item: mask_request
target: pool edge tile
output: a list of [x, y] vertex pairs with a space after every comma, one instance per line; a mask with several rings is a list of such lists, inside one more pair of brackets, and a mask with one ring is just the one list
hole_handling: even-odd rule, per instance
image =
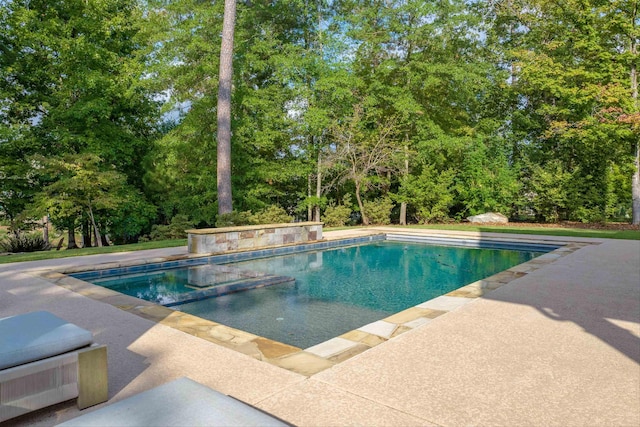
[[414, 307], [428, 309], [440, 311], [445, 311], [449, 312], [457, 309], [473, 301], [474, 299], [452, 296], [442, 295], [432, 299], [423, 303], [417, 305]]
[[388, 339], [390, 338], [398, 327], [398, 325], [393, 323], [388, 322], [384, 320], [380, 320], [368, 324], [361, 327], [356, 330], [379, 336]]
[[353, 348], [354, 347], [358, 346], [358, 343], [344, 338], [336, 337], [305, 349], [305, 351], [316, 355], [325, 358], [330, 358]]

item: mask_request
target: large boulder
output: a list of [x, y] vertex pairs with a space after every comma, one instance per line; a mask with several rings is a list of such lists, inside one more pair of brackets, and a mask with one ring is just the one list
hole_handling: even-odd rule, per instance
[[508, 223], [508, 218], [502, 214], [498, 213], [488, 212], [490, 213], [486, 213], [468, 217], [467, 220], [472, 223], [477, 224], [484, 224], [493, 223], [504, 224]]

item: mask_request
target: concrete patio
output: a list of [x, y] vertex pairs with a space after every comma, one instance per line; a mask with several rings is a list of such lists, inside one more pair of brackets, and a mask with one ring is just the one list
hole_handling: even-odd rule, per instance
[[[450, 312], [315, 375], [304, 376], [119, 309], [51, 283], [33, 274], [44, 269], [182, 254], [187, 248], [177, 248], [0, 265], [0, 318], [39, 309], [49, 311], [94, 333], [95, 341], [109, 346], [109, 401], [105, 405], [184, 376], [253, 405], [297, 426], [503, 425], [508, 426], [640, 426], [640, 241], [550, 237], [546, 240], [573, 241], [593, 243], [517, 279]], [[79, 415], [73, 400], [9, 421], [13, 425], [53, 425]], [[326, 237], [358, 234], [357, 230], [325, 233]], [[426, 234], [475, 235], [471, 233], [422, 231]], [[480, 237], [506, 237], [484, 232]], [[523, 240], [533, 237], [513, 235]]]

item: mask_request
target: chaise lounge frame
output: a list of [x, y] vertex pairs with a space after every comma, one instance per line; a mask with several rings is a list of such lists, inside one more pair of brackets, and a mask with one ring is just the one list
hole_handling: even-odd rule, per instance
[[107, 401], [108, 395], [107, 349], [105, 345], [91, 344], [74, 350], [10, 367], [0, 370], [0, 422], [52, 405], [76, 398], [78, 408], [82, 409]]

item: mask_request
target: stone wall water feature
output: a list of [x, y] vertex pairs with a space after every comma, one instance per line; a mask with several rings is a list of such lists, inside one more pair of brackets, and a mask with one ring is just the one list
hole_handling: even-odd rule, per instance
[[231, 227], [187, 230], [188, 236], [188, 253], [205, 254], [216, 254], [231, 251], [260, 249], [322, 240], [322, 222], [301, 222], [300, 223], [270, 224], [251, 226]]

